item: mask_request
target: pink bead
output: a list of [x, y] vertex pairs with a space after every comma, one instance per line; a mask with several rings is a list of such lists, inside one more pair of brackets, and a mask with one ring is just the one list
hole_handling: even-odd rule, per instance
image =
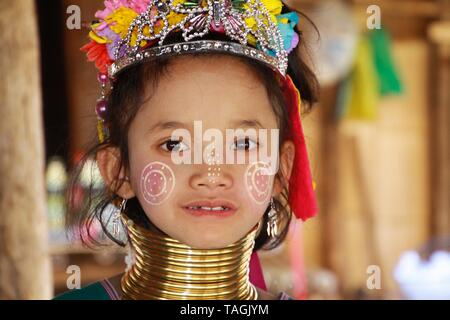
[[97, 104], [96, 105], [96, 114], [102, 119], [106, 119], [107, 109], [107, 102], [104, 100], [98, 100]]
[[107, 74], [101, 73], [99, 73], [98, 76], [97, 80], [98, 78], [98, 80], [101, 84], [105, 84], [108, 80], [108, 78]]

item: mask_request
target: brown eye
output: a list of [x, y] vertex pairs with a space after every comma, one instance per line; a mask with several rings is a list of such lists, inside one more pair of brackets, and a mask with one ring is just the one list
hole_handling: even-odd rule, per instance
[[176, 152], [185, 151], [189, 149], [188, 146], [181, 141], [179, 140], [171, 140], [169, 139], [160, 145], [160, 147], [164, 150], [168, 152]]
[[246, 139], [240, 139], [235, 141], [232, 147], [233, 150], [244, 150], [246, 151], [251, 150], [258, 146], [258, 143], [248, 138], [244, 138]]

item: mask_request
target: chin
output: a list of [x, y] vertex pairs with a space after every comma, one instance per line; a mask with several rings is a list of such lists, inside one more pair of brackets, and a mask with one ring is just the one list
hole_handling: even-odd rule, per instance
[[226, 235], [222, 233], [213, 233], [205, 232], [201, 235], [197, 234], [188, 236], [186, 234], [183, 240], [181, 238], [181, 242], [195, 249], [218, 249], [223, 248], [239, 240], [241, 237], [235, 239], [229, 234]]

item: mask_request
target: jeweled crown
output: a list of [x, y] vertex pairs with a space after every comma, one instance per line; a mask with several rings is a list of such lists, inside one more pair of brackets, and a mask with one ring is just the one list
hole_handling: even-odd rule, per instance
[[[206, 50], [211, 51], [228, 51], [240, 55], [250, 56], [270, 65], [284, 75], [287, 64], [287, 53], [283, 46], [283, 40], [280, 32], [267, 10], [260, 0], [247, 1], [243, 0], [201, 0], [197, 2], [191, 0], [184, 2], [173, 0], [166, 2], [159, 0], [151, 0], [147, 10], [135, 18], [129, 27], [126, 37], [122, 39], [115, 52], [116, 61], [109, 70], [110, 76], [113, 76], [124, 67], [136, 61], [157, 56]], [[230, 39], [238, 41], [241, 45], [232, 45], [217, 41], [209, 41], [191, 42], [191, 40], [201, 38], [211, 31], [224, 32]], [[178, 44], [163, 46], [165, 38], [175, 30], [180, 31], [184, 40], [184, 44]], [[158, 39], [158, 47], [140, 52], [141, 47], [147, 43]], [[258, 52], [254, 49], [245, 48], [252, 36], [256, 45], [263, 52]], [[172, 16], [177, 15], [181, 21], [171, 24], [168, 18]]]
[[[97, 12], [96, 16], [100, 21], [93, 24], [90, 34], [92, 41], [82, 49], [88, 53], [89, 60], [95, 61], [98, 68], [112, 78], [128, 66], [157, 57], [206, 51], [220, 52], [249, 57], [265, 64], [285, 76], [288, 63], [288, 53], [298, 44], [298, 34], [293, 30], [298, 21], [297, 13], [292, 12], [281, 14], [283, 3], [279, 0], [106, 0], [105, 10]], [[201, 38], [213, 33], [223, 34], [231, 41], [207, 40]], [[165, 44], [168, 36], [176, 33], [180, 35], [181, 40], [175, 43]]]

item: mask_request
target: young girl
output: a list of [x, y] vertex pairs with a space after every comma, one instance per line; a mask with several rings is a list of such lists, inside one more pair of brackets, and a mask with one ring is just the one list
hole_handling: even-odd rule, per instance
[[[305, 113], [316, 100], [317, 81], [295, 49], [301, 39], [294, 28], [299, 16], [278, 0], [105, 0], [105, 10], [98, 11], [90, 34], [91, 42], [82, 48], [100, 71], [99, 78], [103, 91], [96, 108], [99, 121], [99, 143], [86, 155], [86, 159], [94, 156], [106, 187], [100, 195], [90, 195], [97, 200], [94, 210], [90, 200], [83, 210], [72, 208], [69, 218], [70, 225], [80, 225], [88, 228], [80, 234], [85, 242], [93, 241], [88, 230], [94, 222], [100, 222], [106, 235], [119, 244], [129, 245], [133, 253], [133, 265], [123, 274], [62, 295], [58, 299], [286, 299], [286, 294], [265, 292], [263, 283], [258, 278], [257, 250], [275, 248], [285, 239], [292, 213], [304, 220], [316, 214], [316, 206], [306, 149], [300, 119], [300, 96]], [[111, 216], [111, 202], [118, 208]], [[73, 203], [73, 193], [69, 193], [69, 205]]]

